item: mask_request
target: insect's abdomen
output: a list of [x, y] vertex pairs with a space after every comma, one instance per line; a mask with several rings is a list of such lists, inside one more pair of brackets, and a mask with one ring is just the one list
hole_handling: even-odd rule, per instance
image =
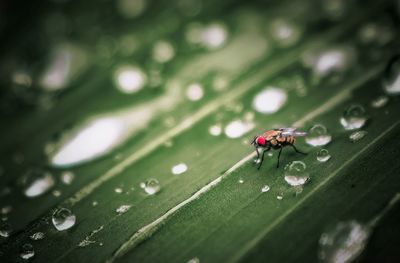
[[286, 136], [284, 137], [278, 137], [277, 139], [279, 143], [284, 144], [294, 144], [295, 140], [295, 137], [293, 136]]

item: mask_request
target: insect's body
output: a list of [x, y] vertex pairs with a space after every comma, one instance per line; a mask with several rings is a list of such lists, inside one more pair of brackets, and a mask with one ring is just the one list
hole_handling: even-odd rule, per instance
[[255, 137], [252, 143], [255, 147], [257, 152], [258, 158], [259, 160], [260, 154], [259, 149], [263, 150], [262, 151], [262, 155], [260, 163], [258, 168], [260, 168], [264, 158], [264, 153], [272, 149], [279, 150], [278, 161], [277, 167], [279, 167], [279, 160], [282, 149], [286, 146], [291, 146], [296, 152], [305, 154], [299, 151], [298, 151], [294, 144], [296, 140], [296, 137], [307, 135], [305, 132], [299, 132], [294, 128], [281, 128], [279, 129], [274, 129], [265, 131], [262, 135]]

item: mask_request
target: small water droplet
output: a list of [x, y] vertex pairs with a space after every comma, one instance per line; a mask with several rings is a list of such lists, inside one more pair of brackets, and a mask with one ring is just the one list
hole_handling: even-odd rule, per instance
[[222, 131], [222, 127], [221, 124], [216, 124], [209, 127], [209, 133], [213, 136], [217, 136], [221, 135]]
[[304, 162], [300, 161], [293, 161], [289, 166], [285, 167], [285, 176], [284, 178], [287, 183], [292, 186], [296, 186], [303, 185], [307, 182], [309, 181], [308, 173], [306, 171], [306, 165]]
[[209, 50], [214, 50], [222, 47], [225, 43], [228, 37], [228, 31], [226, 26], [222, 23], [213, 23], [205, 26], [198, 23], [193, 23], [188, 26], [185, 35], [185, 37], [188, 42], [192, 44], [201, 46]]
[[351, 130], [358, 129], [364, 126], [367, 120], [365, 109], [360, 105], [358, 104], [353, 104], [355, 105], [350, 105], [344, 112], [342, 117], [340, 118], [340, 122], [343, 127], [347, 130]]
[[92, 204], [93, 207], [98, 205], [98, 202], [97, 201], [93, 201]]
[[116, 85], [116, 86], [120, 91], [124, 93], [129, 94], [135, 93], [142, 89], [146, 84], [147, 82], [147, 77], [145, 73], [139, 68], [135, 66], [131, 65], [125, 65], [117, 68], [114, 73], [114, 78]]
[[61, 180], [64, 184], [69, 185], [71, 184], [75, 176], [73, 172], [69, 171], [65, 171], [61, 173]]
[[322, 146], [326, 145], [330, 142], [332, 138], [327, 129], [324, 125], [320, 124], [317, 124], [310, 128], [305, 139], [306, 143], [312, 146]]
[[131, 205], [122, 205], [116, 209], [116, 212], [120, 215], [126, 213], [131, 207]]
[[28, 243], [27, 243], [23, 245], [22, 246], [20, 252], [20, 256], [21, 258], [26, 260], [32, 258], [35, 254], [34, 249], [32, 245]]
[[45, 235], [43, 232], [37, 232], [33, 234], [30, 236], [30, 239], [35, 240], [39, 240], [44, 239]]
[[279, 46], [284, 47], [288, 47], [294, 45], [300, 39], [301, 35], [301, 31], [299, 27], [295, 24], [285, 19], [277, 19], [273, 21], [272, 21], [270, 29], [272, 38]]
[[156, 179], [152, 179], [154, 178], [147, 180], [142, 187], [142, 183], [141, 186], [148, 195], [153, 195], [160, 191], [161, 188], [160, 185], [159, 181]]
[[76, 221], [76, 217], [71, 211], [71, 210], [64, 208], [60, 208], [54, 212], [52, 218], [52, 222], [55, 228], [59, 231], [63, 231], [69, 229], [74, 226], [74, 225]]
[[371, 106], [374, 108], [381, 108], [383, 107], [388, 103], [389, 99], [387, 96], [382, 96], [384, 95], [380, 96], [375, 99], [371, 102]]
[[173, 174], [178, 175], [186, 172], [187, 170], [188, 169], [186, 164], [185, 163], [181, 163], [179, 164], [178, 164], [172, 167], [171, 171]]
[[317, 160], [320, 162], [327, 162], [331, 157], [331, 155], [330, 155], [328, 150], [324, 149], [322, 149], [317, 152]]
[[200, 259], [196, 257], [191, 259], [186, 263], [200, 263]]
[[383, 82], [383, 86], [386, 93], [390, 95], [396, 95], [400, 94], [400, 55], [397, 55], [390, 60], [386, 69]]
[[244, 181], [241, 177], [238, 181], [238, 183], [243, 184], [244, 182]]
[[287, 100], [287, 95], [285, 91], [283, 89], [275, 87], [267, 87], [264, 89], [255, 96], [252, 103], [254, 109], [258, 112], [264, 114], [271, 114], [276, 112], [283, 107]]
[[353, 143], [358, 141], [365, 137], [367, 135], [367, 131], [361, 130], [360, 131], [356, 131], [349, 135], [349, 138]]
[[155, 43], [153, 49], [153, 59], [158, 62], [161, 63], [165, 63], [171, 60], [175, 55], [175, 50], [171, 43], [167, 41], [163, 40], [162, 40]]
[[52, 192], [53, 196], [57, 197], [61, 196], [61, 191], [59, 190], [53, 190]]
[[28, 171], [22, 178], [20, 182], [21, 182], [25, 196], [30, 197], [30, 198], [39, 196], [47, 192], [54, 186], [55, 182], [54, 178], [53, 177], [49, 172], [45, 172], [41, 170], [37, 169], [35, 169]]
[[12, 210], [12, 206], [8, 205], [4, 206], [3, 206], [0, 211], [1, 214], [4, 215], [9, 214]]
[[148, 0], [118, 0], [117, 2], [116, 0], [117, 9], [121, 16], [122, 16], [127, 19], [129, 19], [137, 17], [143, 13], [146, 9]]
[[364, 225], [359, 223], [356, 221], [349, 221], [347, 222], [340, 222], [335, 226], [322, 234], [319, 241], [319, 255], [320, 259], [324, 262], [351, 262], [359, 256], [364, 249], [367, 243], [370, 233], [370, 229]]
[[114, 189], [115, 193], [118, 193], [119, 194], [123, 192], [123, 189], [119, 187], [118, 187]]
[[204, 95], [204, 91], [202, 85], [201, 85], [198, 83], [193, 83], [188, 86], [186, 90], [186, 96], [189, 100], [194, 101], [199, 101]]
[[13, 230], [11, 225], [9, 223], [5, 222], [0, 222], [0, 236], [3, 237], [9, 237], [11, 234]]
[[276, 197], [278, 200], [282, 200], [283, 198], [283, 196], [281, 195], [277, 195], [277, 197]]
[[265, 185], [261, 188], [261, 192], [263, 192], [264, 193], [269, 191], [270, 189], [271, 188], [267, 185]]
[[251, 130], [255, 127], [255, 124], [251, 121], [245, 121], [238, 119], [236, 119], [227, 124], [227, 125], [224, 130], [225, 135], [230, 138], [239, 138]]

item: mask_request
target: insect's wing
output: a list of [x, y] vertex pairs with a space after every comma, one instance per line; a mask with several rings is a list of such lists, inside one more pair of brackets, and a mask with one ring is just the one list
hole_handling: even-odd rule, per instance
[[292, 136], [296, 137], [305, 136], [308, 134], [305, 132], [296, 131], [297, 129], [298, 128], [294, 128], [290, 127], [291, 128], [283, 128], [279, 129], [281, 132], [280, 136], [281, 135], [283, 137], [288, 137]]

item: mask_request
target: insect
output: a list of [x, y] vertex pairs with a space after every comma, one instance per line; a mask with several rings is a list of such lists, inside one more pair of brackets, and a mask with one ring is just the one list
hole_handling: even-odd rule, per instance
[[296, 131], [296, 128], [281, 128], [279, 129], [273, 129], [265, 131], [262, 135], [255, 136], [251, 144], [255, 146], [257, 154], [257, 160], [260, 160], [260, 149], [261, 151], [261, 160], [259, 163], [258, 169], [260, 169], [264, 159], [264, 153], [272, 149], [279, 150], [277, 168], [279, 167], [279, 163], [280, 157], [282, 151], [285, 146], [291, 146], [296, 152], [305, 155], [307, 154], [298, 150], [294, 144], [297, 137], [304, 136], [308, 133], [304, 132]]

